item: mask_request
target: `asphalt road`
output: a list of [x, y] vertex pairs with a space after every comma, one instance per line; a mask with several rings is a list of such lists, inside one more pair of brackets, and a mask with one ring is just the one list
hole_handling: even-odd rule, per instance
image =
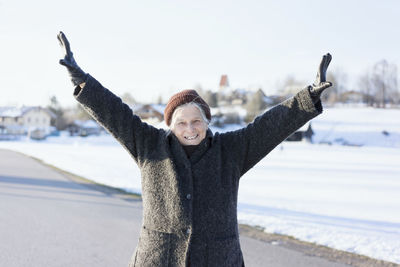
[[[0, 266], [69, 266], [127, 266], [131, 256], [136, 246], [142, 217], [142, 203], [138, 200], [127, 201], [113, 195], [102, 192], [69, 180], [61, 173], [35, 160], [18, 153], [0, 149]], [[300, 252], [274, 245], [245, 236], [241, 236], [241, 243], [247, 267], [256, 266], [264, 266], [285, 267], [290, 266], [303, 267], [343, 267], [348, 265], [331, 262], [325, 259], [306, 255]]]

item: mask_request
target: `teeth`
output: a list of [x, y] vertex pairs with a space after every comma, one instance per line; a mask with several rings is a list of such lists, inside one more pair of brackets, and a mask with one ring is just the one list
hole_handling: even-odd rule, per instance
[[187, 137], [185, 137], [186, 139], [191, 140], [195, 139], [197, 136], [196, 134], [195, 136]]

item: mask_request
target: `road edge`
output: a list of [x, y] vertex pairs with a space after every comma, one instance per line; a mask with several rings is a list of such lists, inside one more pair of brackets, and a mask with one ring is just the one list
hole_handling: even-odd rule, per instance
[[[362, 255], [340, 250], [310, 242], [302, 241], [291, 236], [277, 234], [265, 232], [262, 227], [243, 224], [239, 224], [239, 230], [240, 234], [257, 240], [300, 252], [308, 256], [324, 258], [330, 261], [357, 267], [400, 267], [400, 264], [381, 260]], [[127, 192], [124, 190], [101, 184], [64, 170], [48, 163], [40, 159], [27, 154], [9, 149], [5, 149], [24, 155], [37, 161], [41, 164], [50, 168], [56, 171], [62, 175], [67, 179], [76, 183], [94, 190], [99, 191], [109, 196], [118, 198], [127, 201], [141, 201], [141, 195]]]

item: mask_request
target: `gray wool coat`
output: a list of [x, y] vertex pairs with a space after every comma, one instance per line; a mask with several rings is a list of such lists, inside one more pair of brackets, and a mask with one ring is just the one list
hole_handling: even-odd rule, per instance
[[206, 137], [189, 159], [179, 142], [172, 132], [155, 128], [141, 121], [139, 117], [133, 114], [129, 107], [92, 77], [88, 76], [85, 87], [81, 89], [77, 87], [74, 93], [76, 98], [94, 118], [110, 132], [130, 154], [141, 170], [142, 177], [143, 222], [139, 242], [129, 266], [186, 266], [190, 256], [190, 266], [242, 266], [243, 258], [239, 241], [237, 215], [237, 203], [239, 178], [250, 169], [293, 132], [323, 111], [320, 102], [314, 105], [307, 88], [261, 115], [245, 128], [235, 131], [220, 134], [207, 131]]

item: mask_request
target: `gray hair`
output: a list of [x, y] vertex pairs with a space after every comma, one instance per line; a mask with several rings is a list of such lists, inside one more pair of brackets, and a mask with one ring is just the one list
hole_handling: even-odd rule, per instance
[[170, 129], [173, 124], [174, 126], [175, 118], [175, 114], [177, 110], [182, 108], [184, 107], [191, 106], [195, 106], [200, 112], [202, 118], [204, 122], [208, 125], [210, 122], [207, 118], [204, 111], [198, 103], [194, 102], [190, 102], [179, 106], [174, 110], [171, 120]]

